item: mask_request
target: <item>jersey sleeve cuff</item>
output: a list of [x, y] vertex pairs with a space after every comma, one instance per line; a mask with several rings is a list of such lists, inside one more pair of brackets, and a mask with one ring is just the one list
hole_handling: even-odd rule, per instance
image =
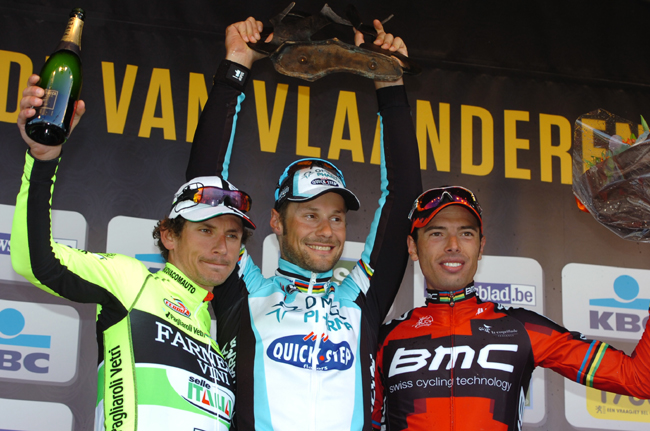
[[240, 64], [224, 59], [220, 64], [214, 76], [213, 83], [215, 84], [219, 82], [227, 84], [241, 92], [244, 92], [247, 83], [250, 75], [250, 69]]
[[40, 160], [33, 157], [28, 149], [27, 151], [26, 158], [26, 168], [31, 165], [31, 175], [28, 176], [30, 182], [39, 181], [51, 181], [57, 170], [60, 159], [60, 157], [52, 160]]

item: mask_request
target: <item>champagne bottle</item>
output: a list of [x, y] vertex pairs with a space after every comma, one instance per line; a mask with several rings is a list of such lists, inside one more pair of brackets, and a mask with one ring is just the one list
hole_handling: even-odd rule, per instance
[[42, 106], [37, 108], [35, 116], [30, 119], [26, 125], [26, 133], [31, 139], [42, 144], [53, 146], [63, 144], [67, 139], [71, 130], [71, 126], [82, 85], [82, 69], [80, 55], [81, 51], [80, 46], [85, 14], [84, 9], [76, 8], [71, 11], [67, 27], [63, 36], [55, 51], [45, 63], [40, 73], [40, 79], [37, 85], [44, 89], [45, 93]]

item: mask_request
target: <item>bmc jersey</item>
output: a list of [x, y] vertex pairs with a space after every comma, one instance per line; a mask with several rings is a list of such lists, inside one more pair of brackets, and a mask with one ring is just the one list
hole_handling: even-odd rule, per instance
[[478, 299], [473, 285], [456, 292], [439, 292], [429, 295], [426, 306], [415, 309], [382, 327], [376, 379], [376, 403], [373, 415], [373, 425], [376, 429], [401, 430], [515, 431], [521, 429], [525, 398], [533, 369], [538, 366], [549, 368], [574, 381], [598, 389], [644, 398], [650, 397], [650, 336], [645, 332], [631, 358], [603, 342], [588, 340], [578, 333], [570, 332], [546, 318], [529, 310], [505, 307]]
[[152, 275], [142, 263], [127, 256], [112, 254], [94, 254], [60, 245], [52, 240], [50, 225], [50, 202], [54, 176], [59, 160], [42, 162], [34, 159], [28, 154], [13, 221], [11, 258], [16, 271], [38, 287], [52, 294], [78, 302], [97, 304], [97, 338], [99, 346], [98, 395], [95, 430], [148, 431], [172, 430], [177, 431], [224, 431], [230, 428], [234, 405], [233, 383], [229, 368], [215, 341], [210, 338], [210, 317], [207, 307], [212, 295], [189, 280], [171, 264]]
[[[238, 405], [236, 419], [238, 430], [371, 430], [372, 399], [378, 331], [398, 290], [407, 262], [408, 211], [421, 189], [418, 149], [405, 91], [402, 86], [385, 88], [378, 91], [382, 128], [381, 197], [361, 259], [340, 285], [331, 282], [332, 272], [312, 273], [281, 259], [275, 277], [265, 278], [247, 253], [242, 254], [237, 272], [215, 289], [214, 308], [218, 325], [218, 341], [229, 364], [235, 368]], [[187, 177], [215, 174], [215, 165], [226, 177], [233, 136], [231, 132], [243, 95], [227, 84], [216, 82], [197, 128]]]

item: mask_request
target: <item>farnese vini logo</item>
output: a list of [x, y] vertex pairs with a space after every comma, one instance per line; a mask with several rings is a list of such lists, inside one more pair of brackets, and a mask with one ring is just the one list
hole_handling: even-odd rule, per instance
[[172, 297], [173, 302], [165, 298], [164, 300], [164, 304], [169, 308], [178, 313], [186, 317], [190, 317], [191, 313], [190, 312], [179, 298]]

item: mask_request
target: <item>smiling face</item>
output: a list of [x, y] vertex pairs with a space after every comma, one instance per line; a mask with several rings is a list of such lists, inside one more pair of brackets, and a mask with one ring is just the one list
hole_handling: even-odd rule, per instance
[[168, 261], [175, 266], [186, 276], [195, 283], [208, 291], [212, 291], [214, 286], [222, 284], [234, 269], [238, 260], [243, 232], [243, 223], [239, 217], [229, 214], [216, 217], [200, 222], [194, 222], [186, 221], [181, 234], [177, 236], [169, 230], [161, 232], [161, 239], [169, 252]]
[[408, 236], [408, 247], [410, 256], [413, 261], [418, 261], [427, 282], [427, 290], [454, 291], [465, 287], [472, 281], [477, 270], [478, 262], [481, 258], [486, 238], [480, 236], [480, 229], [477, 218], [467, 209], [460, 205], [450, 205], [439, 212], [428, 224], [417, 231], [417, 241]]
[[282, 215], [277, 210], [272, 210], [271, 227], [278, 239], [282, 258], [304, 269], [314, 272], [325, 272], [331, 270], [338, 261], [342, 253], [346, 237], [346, 208], [344, 200], [339, 194], [330, 192], [306, 202], [288, 202], [285, 210]]

